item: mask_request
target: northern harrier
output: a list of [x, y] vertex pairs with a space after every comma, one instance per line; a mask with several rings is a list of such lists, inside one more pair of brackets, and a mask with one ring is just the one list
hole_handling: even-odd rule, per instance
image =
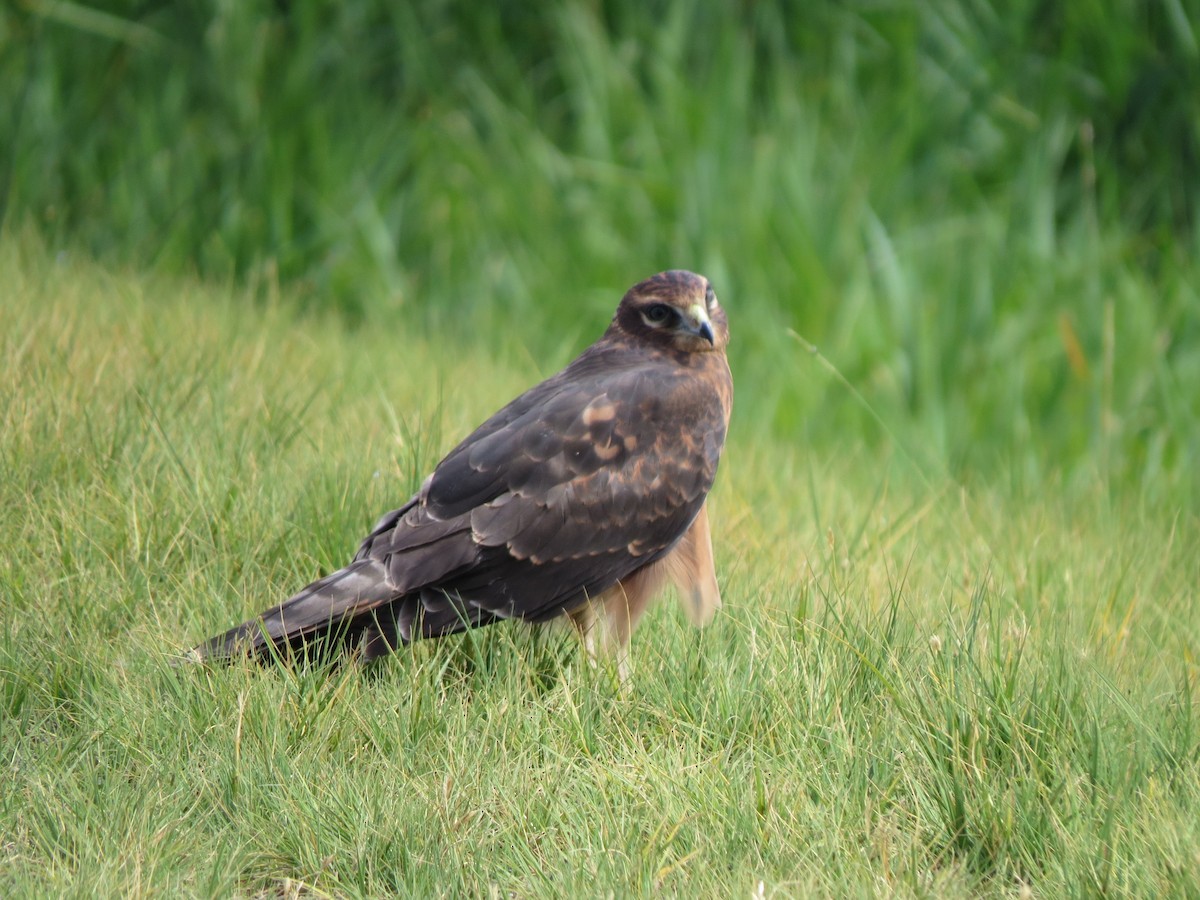
[[511, 618], [540, 623], [567, 614], [582, 633], [589, 650], [615, 651], [624, 676], [628, 638], [641, 615], [669, 578], [678, 588], [691, 620], [704, 625], [720, 604], [705, 503], [716, 472], [731, 411], [732, 381], [725, 354], [728, 337], [727, 318], [706, 278], [684, 271], [667, 271], [641, 282], [626, 292], [606, 333], [562, 371], [519, 396], [485, 422], [443, 459], [412, 500], [381, 518], [348, 566], [315, 582], [281, 604], [194, 649], [195, 656], [218, 658], [300, 648], [317, 639], [348, 644], [370, 659], [420, 637], [435, 637]]

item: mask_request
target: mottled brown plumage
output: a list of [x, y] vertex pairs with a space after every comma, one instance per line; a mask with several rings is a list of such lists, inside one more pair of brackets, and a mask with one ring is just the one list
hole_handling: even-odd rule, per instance
[[408, 503], [382, 517], [347, 567], [313, 583], [285, 602], [195, 649], [204, 658], [302, 646], [318, 636], [350, 643], [370, 659], [418, 637], [438, 636], [511, 617], [539, 623], [569, 613], [592, 649], [599, 643], [622, 654], [636, 620], [668, 577], [679, 586], [690, 616], [702, 624], [719, 604], [705, 504], [724, 443], [732, 401], [732, 382], [724, 351], [728, 340], [727, 319], [706, 279], [689, 272], [671, 270], [631, 287], [604, 335], [562, 371], [513, 400], [451, 451]]

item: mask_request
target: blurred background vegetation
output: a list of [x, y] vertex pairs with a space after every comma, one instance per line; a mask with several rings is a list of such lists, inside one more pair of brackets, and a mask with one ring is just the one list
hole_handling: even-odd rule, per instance
[[[1200, 451], [1200, 10], [1194, 0], [739, 2], [390, 3], [386, 0], [229, 2], [19, 0], [0, 9], [0, 211], [7, 234], [32, 232], [52, 248], [126, 265], [247, 285], [263, 298], [281, 288], [303, 306], [338, 309], [349, 326], [485, 338], [558, 363], [594, 337], [628, 284], [664, 267], [692, 267], [713, 279], [732, 316], [740, 434], [770, 433], [801, 446], [900, 442], [921, 466], [967, 478], [1000, 472], [1020, 483], [1102, 481], [1173, 499], [1198, 497], [1193, 465]], [[813, 341], [867, 401], [859, 404], [804, 343]]]

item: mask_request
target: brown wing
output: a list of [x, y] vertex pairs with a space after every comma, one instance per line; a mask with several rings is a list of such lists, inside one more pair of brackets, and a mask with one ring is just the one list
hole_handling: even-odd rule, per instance
[[[632, 353], [619, 345], [597, 346], [561, 373], [518, 398], [473, 433], [443, 460], [418, 496], [418, 503], [390, 521], [386, 516], [356, 557], [384, 559], [398, 593], [418, 592], [425, 634], [442, 633], [472, 621], [517, 617], [535, 621], [551, 618], [606, 590], [618, 580], [669, 551], [695, 518], [713, 481], [726, 430], [726, 414], [719, 389], [675, 360]], [[436, 576], [414, 585], [420, 544], [439, 557]], [[407, 640], [414, 616], [400, 609], [400, 634]], [[448, 552], [454, 565], [443, 565]]]

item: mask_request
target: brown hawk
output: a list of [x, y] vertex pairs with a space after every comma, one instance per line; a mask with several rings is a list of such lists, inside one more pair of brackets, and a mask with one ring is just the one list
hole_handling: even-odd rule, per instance
[[348, 644], [370, 659], [420, 637], [435, 637], [511, 618], [537, 623], [568, 614], [594, 654], [598, 646], [616, 653], [624, 676], [628, 638], [641, 615], [668, 578], [678, 587], [691, 620], [703, 625], [720, 604], [705, 503], [722, 451], [732, 404], [732, 380], [726, 357], [727, 318], [706, 278], [686, 271], [666, 271], [637, 284], [625, 294], [606, 333], [562, 371], [519, 396], [485, 422], [443, 459], [412, 500], [381, 518], [348, 566], [315, 582], [281, 604], [194, 649], [200, 658], [228, 658], [245, 652], [265, 656], [319, 642]]

